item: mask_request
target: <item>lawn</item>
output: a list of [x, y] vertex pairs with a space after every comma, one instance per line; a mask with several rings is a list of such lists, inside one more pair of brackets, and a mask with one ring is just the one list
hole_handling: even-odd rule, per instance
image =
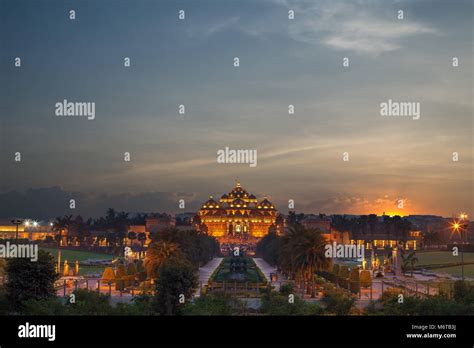
[[[90, 259], [98, 259], [111, 260], [115, 257], [113, 255], [83, 251], [61, 249], [61, 268], [63, 265], [65, 260], [67, 260], [70, 267], [74, 267], [75, 260], [78, 260], [80, 264], [82, 260], [83, 261]], [[79, 270], [79, 275], [95, 274], [103, 272], [104, 267], [98, 266], [86, 266], [80, 265]], [[49, 252], [54, 256], [56, 261], [58, 257], [58, 248], [53, 248], [42, 247], [39, 249]]]
[[[457, 276], [461, 276], [461, 266], [453, 266], [455, 267], [451, 267], [432, 269], [431, 271], [442, 274], [443, 273], [451, 274], [452, 275]], [[473, 278], [474, 280], [474, 264], [469, 264], [471, 265], [465, 265], [464, 268], [464, 276], [468, 278]]]
[[[452, 252], [448, 251], [436, 251], [432, 252], [417, 252], [417, 256], [418, 260], [416, 266], [420, 266], [434, 264], [445, 264], [461, 262], [461, 255], [457, 256], [453, 256]], [[464, 255], [464, 262], [468, 263], [469, 262], [474, 262], [474, 253], [469, 253], [465, 252]]]
[[[238, 282], [263, 283], [265, 280], [261, 275], [253, 259], [246, 257], [245, 258], [247, 268], [245, 272], [232, 272], [230, 269], [231, 257], [226, 257], [221, 263], [213, 276], [212, 276], [210, 281], [215, 281], [219, 282], [223, 281]], [[241, 278], [235, 278], [237, 274]]]

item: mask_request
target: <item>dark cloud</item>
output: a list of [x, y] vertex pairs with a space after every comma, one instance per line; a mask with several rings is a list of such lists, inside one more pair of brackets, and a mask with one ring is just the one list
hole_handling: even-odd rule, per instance
[[[189, 193], [184, 195], [166, 192], [120, 193], [116, 194], [88, 193], [72, 192], [66, 191], [59, 187], [49, 187], [51, 188], [29, 189], [23, 192], [13, 191], [2, 193], [0, 195], [0, 218], [20, 217], [40, 220], [46, 220], [66, 214], [81, 215], [86, 218], [91, 217], [95, 217], [103, 215], [108, 208], [113, 208], [118, 211], [137, 212], [177, 212], [178, 199], [184, 199], [186, 203], [186, 211], [198, 208], [199, 202], [195, 201], [194, 195]], [[75, 199], [76, 203], [76, 210], [69, 209], [69, 199]]]

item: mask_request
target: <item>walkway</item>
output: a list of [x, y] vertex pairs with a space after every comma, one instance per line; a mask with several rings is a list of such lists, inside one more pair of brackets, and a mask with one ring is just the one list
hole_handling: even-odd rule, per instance
[[210, 261], [205, 265], [204, 266], [199, 268], [199, 274], [198, 278], [199, 286], [195, 295], [197, 297], [201, 296], [200, 295], [202, 286], [207, 285], [209, 279], [212, 274], [222, 261], [224, 259], [221, 257], [217, 257], [219, 258], [215, 258]]
[[277, 273], [277, 271], [276, 267], [274, 267], [268, 264], [264, 259], [260, 258], [253, 258], [254, 261], [257, 266], [262, 272], [265, 276], [268, 282], [272, 285], [274, 286], [276, 291], [279, 291], [281, 283], [284, 281], [284, 276], [280, 273], [278, 273], [278, 280], [277, 282], [271, 283], [271, 278], [270, 274], [273, 273]]

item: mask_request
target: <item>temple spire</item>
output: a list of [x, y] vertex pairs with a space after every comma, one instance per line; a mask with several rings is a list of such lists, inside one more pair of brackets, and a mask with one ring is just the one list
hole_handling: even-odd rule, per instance
[[235, 180], [236, 186], [236, 187], [240, 187], [241, 186], [239, 180], [237, 179]]

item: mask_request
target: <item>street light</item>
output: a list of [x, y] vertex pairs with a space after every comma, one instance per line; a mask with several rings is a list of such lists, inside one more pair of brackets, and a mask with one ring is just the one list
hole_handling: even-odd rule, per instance
[[19, 225], [23, 223], [23, 220], [19, 219], [14, 219], [10, 221], [15, 225], [16, 225], [16, 240], [18, 240], [18, 231]]
[[[464, 281], [464, 245], [465, 243], [462, 232], [465, 226], [460, 223], [460, 221], [453, 221], [452, 225], [451, 226], [453, 230], [453, 234], [455, 232], [459, 234], [461, 239], [460, 249], [461, 253], [461, 273], [462, 281]], [[467, 220], [467, 214], [462, 213], [460, 217], [462, 221], [465, 217]]]

